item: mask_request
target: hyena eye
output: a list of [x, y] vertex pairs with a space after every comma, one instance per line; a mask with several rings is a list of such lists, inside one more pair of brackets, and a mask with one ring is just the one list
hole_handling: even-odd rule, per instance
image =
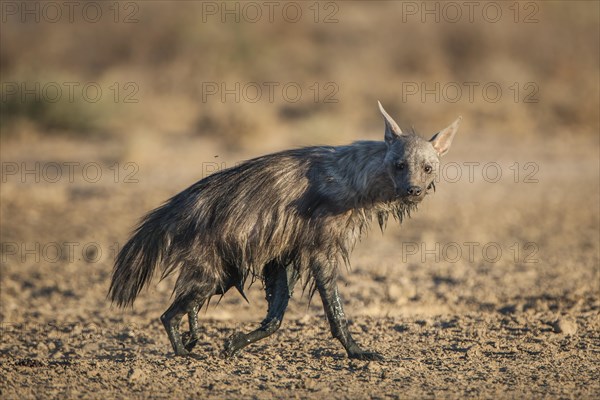
[[433, 170], [431, 166], [430, 165], [427, 165], [424, 167], [424, 171], [428, 174], [430, 174], [432, 171]]
[[399, 162], [396, 164], [396, 168], [399, 170], [404, 170], [406, 167], [406, 163], [402, 162]]

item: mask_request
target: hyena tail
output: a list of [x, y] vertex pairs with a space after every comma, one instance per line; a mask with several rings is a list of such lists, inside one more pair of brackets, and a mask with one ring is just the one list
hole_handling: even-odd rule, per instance
[[109, 298], [120, 307], [132, 306], [137, 296], [152, 278], [156, 269], [163, 261], [171, 243], [167, 220], [168, 216], [167, 208], [163, 206], [148, 214], [136, 229], [129, 240], [120, 251], [115, 262], [109, 293]]

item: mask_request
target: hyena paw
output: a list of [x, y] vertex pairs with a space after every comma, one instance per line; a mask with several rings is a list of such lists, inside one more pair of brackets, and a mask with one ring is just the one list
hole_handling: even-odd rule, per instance
[[230, 358], [236, 355], [240, 349], [244, 347], [247, 343], [246, 335], [242, 333], [238, 332], [229, 337], [225, 342], [223, 352], [222, 350], [221, 356], [224, 358]]
[[175, 350], [175, 356], [182, 357], [187, 357], [190, 353], [189, 351], [184, 348], [180, 348], [180, 349]]
[[198, 341], [198, 338], [193, 336], [190, 332], [184, 332], [182, 335], [182, 341], [186, 350], [188, 351], [192, 351], [192, 350], [196, 345]]
[[380, 361], [378, 362], [384, 361], [384, 357], [380, 354], [376, 352], [370, 352], [362, 350], [358, 351], [355, 351], [348, 354], [349, 358], [351, 359], [355, 359], [365, 361]]

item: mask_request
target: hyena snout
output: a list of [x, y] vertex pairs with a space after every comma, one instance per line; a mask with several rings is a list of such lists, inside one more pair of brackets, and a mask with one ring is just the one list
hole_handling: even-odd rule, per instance
[[410, 185], [401, 190], [402, 194], [406, 202], [415, 204], [420, 202], [425, 198], [426, 191], [423, 187], [416, 185]]
[[422, 188], [419, 186], [410, 186], [407, 190], [407, 194], [410, 196], [414, 196], [416, 197], [421, 196], [421, 195], [423, 192]]

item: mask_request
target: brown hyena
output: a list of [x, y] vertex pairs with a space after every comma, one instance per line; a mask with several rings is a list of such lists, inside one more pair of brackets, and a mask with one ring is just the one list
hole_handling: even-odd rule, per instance
[[[310, 295], [318, 290], [334, 337], [340, 340], [350, 358], [380, 360], [380, 354], [363, 350], [351, 337], [336, 283], [339, 265], [347, 262], [354, 242], [374, 218], [383, 229], [390, 213], [401, 221], [425, 196], [433, 191], [440, 157], [448, 151], [461, 119], [436, 134], [428, 141], [413, 133], [403, 133], [379, 103], [385, 122], [384, 141], [362, 141], [339, 147], [320, 146], [284, 151], [249, 160], [235, 167], [218, 172], [197, 182], [145, 216], [118, 256], [113, 273], [109, 297], [120, 306], [131, 305], [159, 267], [163, 278], [178, 270], [173, 303], [161, 317], [176, 355], [188, 355], [198, 338], [198, 311], [213, 295], [222, 295], [234, 287], [244, 296], [244, 286], [248, 277], [259, 277], [264, 283], [269, 312], [258, 328], [250, 333], [236, 333], [225, 342], [224, 356], [231, 356], [244, 347], [275, 332], [280, 326], [294, 287], [298, 280], [310, 285]], [[179, 331], [180, 320], [187, 314], [191, 331], [182, 337]]]

